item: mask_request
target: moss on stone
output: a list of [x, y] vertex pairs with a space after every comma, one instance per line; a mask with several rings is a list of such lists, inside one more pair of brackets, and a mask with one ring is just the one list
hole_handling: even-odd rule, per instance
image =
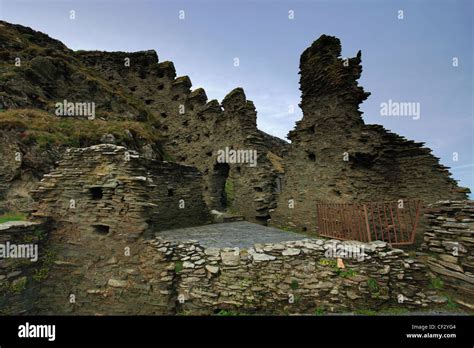
[[367, 279], [367, 284], [370, 291], [374, 293], [379, 291], [379, 286], [376, 280], [372, 278], [368, 278], [370, 279]]
[[183, 269], [183, 262], [181, 261], [177, 261], [175, 264], [175, 272], [178, 273], [182, 271]]

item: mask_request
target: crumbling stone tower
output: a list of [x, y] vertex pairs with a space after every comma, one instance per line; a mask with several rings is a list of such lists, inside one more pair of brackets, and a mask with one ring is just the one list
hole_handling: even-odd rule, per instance
[[303, 117], [288, 136], [292, 143], [285, 161], [285, 178], [276, 211], [271, 212], [272, 224], [276, 225], [297, 227], [302, 230], [316, 231], [316, 202], [342, 203], [356, 201], [380, 201], [416, 198], [429, 202], [444, 199], [465, 199], [467, 189], [458, 188], [456, 181], [451, 178], [447, 167], [440, 165], [437, 158], [432, 155], [430, 149], [423, 147], [423, 143], [417, 143], [385, 130], [381, 125], [365, 125], [358, 106], [370, 95], [357, 83], [362, 71], [360, 50], [356, 57], [345, 60], [340, 57], [342, 47], [338, 38], [323, 35], [302, 53], [300, 61], [300, 89], [302, 93], [301, 107], [303, 111]]

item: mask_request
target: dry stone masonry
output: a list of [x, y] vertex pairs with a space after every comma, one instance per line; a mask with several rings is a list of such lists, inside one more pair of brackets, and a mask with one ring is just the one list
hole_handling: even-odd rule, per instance
[[[275, 314], [296, 313], [314, 314], [318, 311], [333, 312], [347, 312], [367, 309], [378, 310], [397, 308], [401, 310], [425, 308], [434, 305], [431, 298], [436, 299], [436, 292], [426, 289], [425, 265], [407, 255], [403, 250], [390, 248], [385, 242], [373, 242], [368, 244], [330, 240], [312, 239], [274, 244], [257, 244], [251, 249], [217, 248], [204, 248], [192, 241], [180, 243], [166, 241], [159, 238], [155, 242], [151, 242], [164, 257], [177, 263], [179, 271], [175, 275], [176, 290], [178, 298], [178, 312], [191, 313], [210, 314], [225, 310], [243, 313]], [[337, 256], [343, 255], [342, 250], [349, 250], [357, 246], [362, 252], [358, 254], [353, 253], [354, 258], [343, 258], [344, 268], [338, 268]]]
[[474, 311], [474, 201], [441, 201], [428, 207], [426, 214], [429, 222], [424, 235], [424, 240], [423, 249], [427, 251], [429, 255], [427, 263], [435, 277], [439, 277], [447, 288], [450, 289], [456, 301]]
[[200, 173], [193, 167], [146, 159], [123, 147], [110, 144], [104, 144], [85, 148], [71, 149], [67, 152], [54, 171], [45, 175], [38, 188], [34, 192], [34, 196], [38, 203], [38, 208], [32, 215], [37, 218], [51, 218], [57, 223], [71, 223], [79, 230], [84, 230], [99, 234], [124, 234], [131, 238], [136, 238], [144, 232], [177, 227], [200, 225], [209, 222], [209, 214], [202, 197], [202, 182]]
[[[132, 241], [125, 235], [98, 236], [66, 225], [50, 234], [46, 248], [41, 252], [49, 259], [36, 266], [37, 281], [24, 280], [31, 267], [23, 264], [23, 268], [9, 269], [3, 281], [16, 289], [18, 282], [28, 281], [28, 287], [18, 288], [18, 294], [3, 291], [3, 310], [31, 314], [87, 314], [92, 315], [115, 314], [194, 314], [205, 315], [218, 313], [223, 310], [251, 314], [281, 314], [298, 313], [303, 314], [357, 312], [365, 310], [394, 310], [401, 312], [411, 309], [437, 309], [444, 301], [437, 291], [429, 288], [425, 265], [402, 250], [390, 248], [387, 243], [378, 241], [365, 244], [357, 242], [342, 242], [335, 240], [308, 239], [278, 243], [257, 244], [248, 249], [203, 247], [196, 241], [169, 241], [161, 238], [158, 231], [156, 238], [145, 240], [141, 238]], [[4, 305], [13, 301], [23, 306], [21, 310]]]

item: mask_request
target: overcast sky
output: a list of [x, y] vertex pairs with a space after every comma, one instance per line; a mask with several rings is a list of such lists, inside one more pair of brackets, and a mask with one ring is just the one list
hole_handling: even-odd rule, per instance
[[[414, 140], [426, 142], [443, 164], [451, 167], [455, 179], [474, 190], [473, 43], [473, 1], [438, 0], [384, 1], [376, 0], [346, 1], [330, 0], [324, 1], [270, 0], [250, 1], [201, 0], [186, 1], [102, 0], [47, 1], [38, 0], [0, 0], [0, 16], [3, 20], [32, 27], [60, 40], [72, 49], [118, 51], [156, 50], [161, 61], [170, 60], [174, 62], [178, 75], [188, 75], [193, 83], [193, 88], [204, 87], [209, 98], [221, 100], [229, 91], [238, 86], [243, 87], [249, 100], [253, 100], [257, 109], [259, 128], [270, 134], [284, 138], [302, 116], [298, 104], [300, 100], [298, 68], [300, 53], [322, 34], [335, 35], [342, 41], [342, 55], [352, 57], [360, 48], [362, 55], [363, 73], [359, 83], [372, 94], [361, 106], [365, 122], [381, 124], [390, 130]], [[380, 115], [380, 104], [389, 101], [420, 103], [420, 118], [384, 116]], [[289, 114], [289, 105], [294, 105], [295, 113]], [[75, 19], [70, 19], [70, 10], [75, 10]], [[458, 67], [453, 66], [453, 57], [457, 57]], [[239, 58], [239, 67], [234, 66], [234, 58]], [[294, 11], [294, 19], [289, 19], [289, 11]], [[453, 161], [453, 153], [457, 153], [459, 160]], [[184, 20], [179, 18], [180, 11], [184, 11]], [[402, 10], [404, 19], [398, 19]]]

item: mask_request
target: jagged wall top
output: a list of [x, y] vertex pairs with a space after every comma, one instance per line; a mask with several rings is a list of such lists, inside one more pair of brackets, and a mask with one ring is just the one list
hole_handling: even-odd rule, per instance
[[332, 94], [340, 96], [346, 96], [345, 100], [351, 100], [359, 104], [371, 94], [365, 91], [362, 87], [357, 85], [357, 80], [360, 78], [362, 70], [361, 61], [361, 51], [358, 52], [356, 57], [348, 58], [348, 64], [344, 64], [344, 59], [340, 58], [341, 52], [341, 44], [339, 39], [332, 36], [323, 35], [302, 53], [300, 60], [300, 88], [304, 96], [320, 96]]
[[357, 82], [361, 75], [362, 70], [361, 61], [361, 52], [359, 51], [356, 57], [350, 58], [346, 61], [340, 57], [341, 53], [341, 44], [339, 39], [332, 36], [323, 35], [302, 53], [300, 60], [300, 89], [302, 92], [302, 105], [303, 109], [306, 101], [313, 98], [320, 99], [327, 97], [336, 97], [356, 107], [371, 94], [366, 92]]

